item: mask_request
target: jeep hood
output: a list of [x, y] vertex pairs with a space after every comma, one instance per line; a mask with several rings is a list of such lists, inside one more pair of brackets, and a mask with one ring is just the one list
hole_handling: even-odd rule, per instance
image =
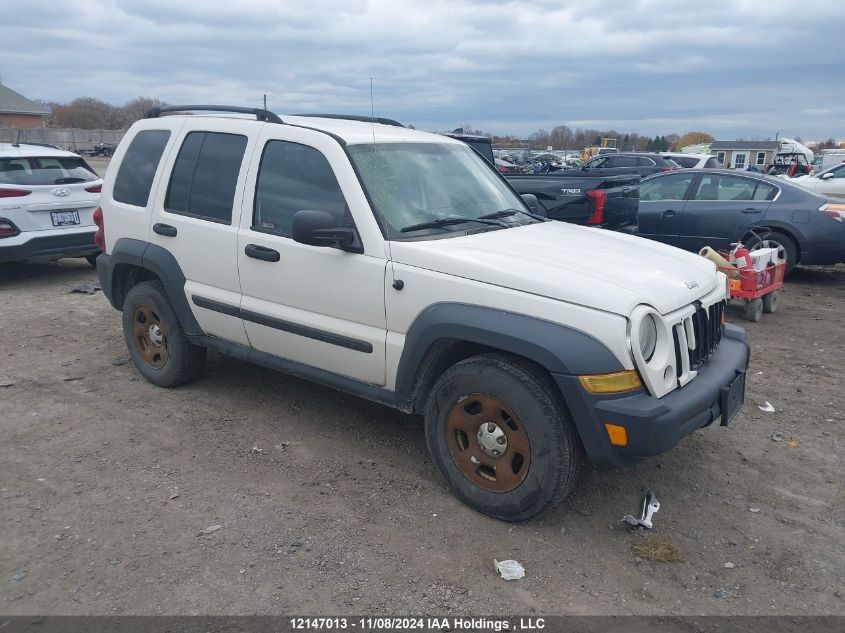
[[596, 228], [588, 228], [560, 222], [545, 222], [511, 228], [438, 239], [390, 242], [391, 259], [395, 262], [602, 310], [628, 317], [637, 304], [647, 304], [664, 314], [689, 304], [715, 289], [718, 278], [715, 265], [705, 258], [653, 241]]

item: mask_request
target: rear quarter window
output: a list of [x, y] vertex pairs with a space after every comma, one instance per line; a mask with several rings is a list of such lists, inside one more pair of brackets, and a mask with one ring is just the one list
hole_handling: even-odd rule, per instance
[[112, 198], [116, 201], [134, 206], [147, 207], [151, 188], [157, 168], [171, 133], [166, 130], [145, 130], [138, 133], [132, 141], [120, 165], [113, 189]]

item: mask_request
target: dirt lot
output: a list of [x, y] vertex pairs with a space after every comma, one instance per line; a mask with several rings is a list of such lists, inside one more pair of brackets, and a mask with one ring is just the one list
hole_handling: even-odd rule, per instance
[[[843, 485], [845, 269], [799, 269], [791, 278], [777, 313], [747, 327], [753, 350], [746, 407], [729, 428], [712, 427], [690, 437], [669, 454], [624, 472], [598, 472], [586, 467], [574, 495], [545, 519], [515, 526], [477, 515], [450, 496], [428, 459], [419, 419], [215, 354], [202, 380], [177, 390], [161, 390], [141, 380], [126, 356], [118, 315], [101, 295], [70, 294], [70, 285], [96, 280], [93, 270], [80, 260], [0, 266], [0, 611], [9, 614], [65, 614], [430, 613], [845, 614], [845, 503]], [[648, 540], [619, 528], [620, 515], [637, 510], [642, 486], [653, 489], [662, 503], [654, 532], [678, 550], [680, 562], [651, 562], [633, 551]], [[527, 569], [526, 578], [509, 584], [493, 575], [492, 558], [517, 558]], [[756, 406], [768, 400], [778, 411], [766, 414]], [[213, 524], [222, 528], [206, 536], [197, 533]], [[741, 322], [738, 308], [728, 315]]]

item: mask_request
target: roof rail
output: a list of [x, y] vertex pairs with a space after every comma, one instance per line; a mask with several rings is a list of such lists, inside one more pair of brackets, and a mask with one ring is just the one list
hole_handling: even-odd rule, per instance
[[387, 118], [377, 117], [362, 115], [336, 114], [298, 114], [291, 116], [296, 116], [316, 118], [323, 118], [367, 122], [372, 122], [397, 127], [406, 127], [395, 120]]
[[281, 124], [285, 123], [276, 114], [267, 110], [259, 108], [251, 108], [235, 106], [217, 105], [174, 105], [172, 106], [164, 106], [153, 108], [146, 113], [145, 118], [159, 118], [163, 113], [174, 112], [199, 111], [209, 111], [248, 114], [254, 115], [258, 121]]
[[27, 141], [19, 140], [12, 144], [13, 146], [18, 147], [21, 145], [28, 145], [44, 147], [58, 150], [65, 151], [63, 148], [57, 145], [44, 142]]

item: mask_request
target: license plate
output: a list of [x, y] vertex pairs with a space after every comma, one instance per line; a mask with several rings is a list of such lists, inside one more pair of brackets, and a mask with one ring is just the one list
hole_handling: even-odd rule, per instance
[[744, 402], [745, 388], [745, 372], [740, 372], [732, 381], [728, 386], [720, 388], [720, 405], [722, 414], [721, 425], [726, 427], [742, 407]]
[[69, 210], [67, 211], [61, 211], [51, 212], [51, 218], [53, 226], [59, 227], [64, 226], [76, 225], [80, 224], [79, 212], [75, 210]]

